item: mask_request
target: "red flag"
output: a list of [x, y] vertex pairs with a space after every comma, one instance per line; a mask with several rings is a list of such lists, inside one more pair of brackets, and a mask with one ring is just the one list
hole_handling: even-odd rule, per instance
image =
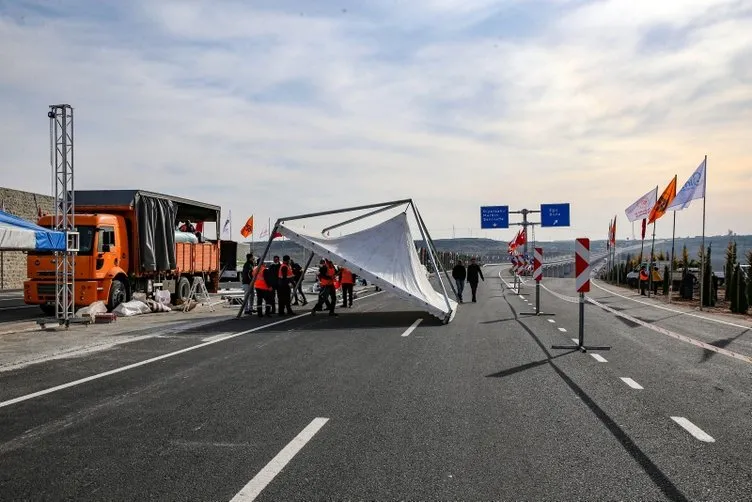
[[251, 234], [253, 233], [253, 225], [254, 227], [253, 215], [251, 215], [244, 226], [243, 227], [240, 232], [243, 237], [246, 238]]
[[519, 233], [515, 243], [515, 247], [516, 246], [524, 245], [527, 241], [526, 228]]
[[273, 237], [273, 239], [279, 237], [283, 237], [283, 235], [279, 232], [275, 232], [274, 231], [272, 239]]
[[195, 227], [197, 232], [203, 233], [204, 229], [204, 222], [202, 221], [198, 222], [197, 222]]

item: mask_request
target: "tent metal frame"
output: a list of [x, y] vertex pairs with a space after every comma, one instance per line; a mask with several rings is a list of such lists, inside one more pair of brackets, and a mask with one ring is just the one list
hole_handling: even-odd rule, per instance
[[[238, 319], [242, 318], [248, 304], [253, 305], [253, 299], [255, 295], [254, 285], [259, 272], [258, 264], [263, 264], [268, 254], [275, 235], [280, 224], [285, 222], [370, 209], [374, 210], [323, 229], [322, 234], [333, 229], [341, 227], [394, 208], [407, 204], [407, 209], [412, 208], [421, 235], [429, 250], [429, 256], [442, 289], [449, 312], [446, 317], [445, 322], [449, 321], [453, 314], [447, 290], [441, 277], [440, 271], [444, 272], [449, 280], [448, 272], [440, 266], [440, 262], [437, 258], [435, 245], [425, 224], [413, 200], [411, 198], [333, 210], [310, 213], [284, 217], [277, 219], [271, 231], [263, 253], [259, 260], [247, 291], [244, 296], [244, 300], [236, 317]], [[308, 267], [314, 256], [315, 252], [311, 250], [311, 255], [300, 279], [302, 281]], [[450, 280], [449, 284], [456, 297], [456, 291]]]

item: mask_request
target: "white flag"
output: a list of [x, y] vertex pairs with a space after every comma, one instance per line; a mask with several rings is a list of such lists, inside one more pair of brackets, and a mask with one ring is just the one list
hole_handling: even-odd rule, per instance
[[684, 209], [688, 207], [692, 200], [705, 197], [706, 181], [706, 161], [704, 160], [686, 182], [676, 196], [667, 210], [672, 210], [676, 211]]
[[655, 189], [651, 190], [627, 208], [625, 212], [628, 219], [631, 222], [647, 218], [656, 202], [658, 188], [656, 187]]
[[221, 239], [224, 240], [231, 240], [231, 211], [232, 210], [228, 211], [228, 216], [225, 222], [224, 223], [221, 234]]

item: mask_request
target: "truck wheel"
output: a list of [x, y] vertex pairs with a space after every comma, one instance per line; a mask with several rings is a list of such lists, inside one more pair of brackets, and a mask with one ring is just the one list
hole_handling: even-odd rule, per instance
[[54, 304], [43, 304], [39, 306], [41, 307], [40, 308], [45, 315], [50, 316], [55, 316], [56, 314], [56, 305]]
[[112, 312], [115, 308], [126, 300], [126, 289], [124, 284], [119, 280], [114, 280], [112, 283], [109, 295], [109, 299], [107, 307], [108, 311]]
[[187, 301], [190, 294], [191, 286], [190, 282], [187, 277], [183, 276], [178, 280], [176, 287], [176, 292], [173, 296], [172, 301], [173, 305], [176, 305], [179, 300], [183, 302]]

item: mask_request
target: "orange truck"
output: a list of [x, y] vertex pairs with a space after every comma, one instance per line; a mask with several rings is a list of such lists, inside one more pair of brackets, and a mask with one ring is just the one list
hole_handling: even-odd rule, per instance
[[[75, 226], [80, 235], [79, 250], [75, 258], [75, 286], [74, 296], [76, 308], [86, 306], [98, 301], [105, 301], [109, 310], [132, 298], [134, 293], [141, 292], [151, 296], [158, 289], [171, 292], [173, 301], [188, 299], [194, 278], [203, 276], [209, 292], [217, 292], [220, 272], [220, 240], [207, 241], [198, 233], [178, 232], [179, 222], [194, 222], [214, 223], [219, 236], [220, 207], [187, 199], [140, 190], [75, 190]], [[24, 299], [26, 304], [39, 305], [46, 314], [55, 314], [55, 254], [51, 252], [29, 252], [27, 259], [28, 280], [24, 283]], [[53, 227], [53, 216], [42, 216], [37, 224], [49, 228]]]

